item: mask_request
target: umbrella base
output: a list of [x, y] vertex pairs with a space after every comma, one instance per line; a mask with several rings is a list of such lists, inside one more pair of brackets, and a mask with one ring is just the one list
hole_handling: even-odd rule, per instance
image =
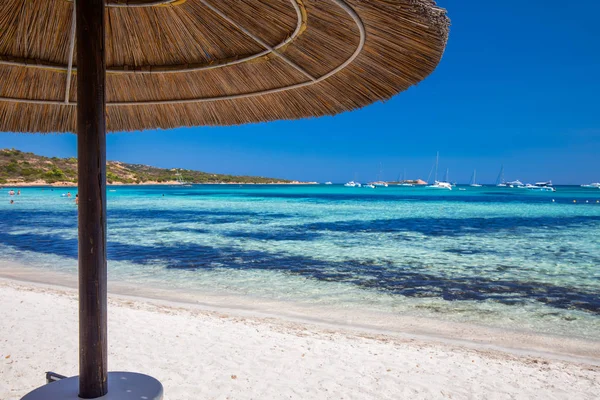
[[[162, 400], [163, 396], [163, 388], [161, 383], [157, 380], [149, 376], [137, 373], [125, 372], [109, 372], [108, 377], [108, 385], [109, 391], [107, 395], [98, 398], [95, 400], [138, 400], [142, 399], [155, 400]], [[79, 379], [76, 375], [75, 377], [67, 378], [45, 385], [34, 390], [22, 398], [22, 400], [48, 400], [52, 399], [69, 400], [82, 400], [78, 395], [79, 389]]]

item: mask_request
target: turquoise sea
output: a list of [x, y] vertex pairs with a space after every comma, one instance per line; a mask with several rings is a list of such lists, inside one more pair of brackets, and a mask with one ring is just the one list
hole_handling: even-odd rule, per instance
[[[398, 187], [378, 188], [349, 188], [338, 185], [195, 185], [191, 187], [148, 186], [108, 187], [108, 241], [109, 275], [111, 280], [180, 293], [214, 293], [310, 306], [372, 311], [384, 315], [421, 317], [600, 340], [600, 190], [558, 186], [555, 193], [532, 192], [521, 189], [486, 187], [447, 191]], [[0, 189], [0, 261], [76, 275], [77, 240], [77, 216], [73, 189], [21, 188], [21, 195], [8, 198], [8, 188]], [[61, 196], [71, 190], [73, 199]]]

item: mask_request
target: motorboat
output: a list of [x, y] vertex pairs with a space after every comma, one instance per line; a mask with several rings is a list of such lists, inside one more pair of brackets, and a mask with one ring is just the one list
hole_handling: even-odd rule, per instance
[[517, 179], [517, 180], [509, 182], [506, 182], [506, 185], [511, 188], [516, 188], [514, 187], [521, 188], [525, 186], [521, 181]]
[[386, 182], [382, 181], [378, 181], [376, 182], [372, 182], [368, 184], [371, 185], [381, 187], [388, 187], [388, 184]]
[[580, 186], [583, 188], [591, 188], [600, 189], [600, 183], [592, 183], [590, 184], [584, 184]]
[[534, 191], [550, 192], [554, 192], [557, 190], [553, 187], [547, 186], [541, 186], [531, 185], [528, 187], [526, 187], [526, 189]]
[[536, 184], [534, 185], [530, 184], [526, 184], [524, 187], [525, 189], [533, 191], [550, 192], [555, 192], [556, 190], [554, 187], [545, 185], [540, 185]]

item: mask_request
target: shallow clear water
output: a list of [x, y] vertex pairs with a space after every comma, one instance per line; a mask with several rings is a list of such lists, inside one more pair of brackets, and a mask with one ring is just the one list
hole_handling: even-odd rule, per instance
[[[215, 292], [305, 303], [447, 319], [554, 334], [600, 339], [600, 190], [558, 186], [556, 193], [538, 193], [517, 189], [487, 187], [448, 191], [393, 187], [372, 189], [325, 186], [197, 185], [193, 187], [111, 187], [108, 196], [108, 254], [110, 279], [180, 291]], [[11, 206], [7, 189], [0, 190], [0, 259], [75, 274], [77, 253], [76, 208], [73, 200], [61, 196], [69, 189], [25, 188]]]

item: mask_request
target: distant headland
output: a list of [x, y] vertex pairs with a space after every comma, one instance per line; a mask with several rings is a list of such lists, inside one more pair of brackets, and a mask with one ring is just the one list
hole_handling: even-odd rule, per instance
[[[264, 177], [217, 174], [185, 169], [166, 169], [138, 164], [130, 164], [117, 161], [107, 161], [107, 184], [112, 185], [129, 185], [142, 184], [146, 185], [159, 184], [175, 185], [180, 184], [309, 184], [315, 182], [303, 182], [281, 179]], [[77, 158], [70, 158], [46, 157], [13, 149], [0, 149], [0, 185], [25, 186], [49, 185], [54, 186], [77, 186]]]

